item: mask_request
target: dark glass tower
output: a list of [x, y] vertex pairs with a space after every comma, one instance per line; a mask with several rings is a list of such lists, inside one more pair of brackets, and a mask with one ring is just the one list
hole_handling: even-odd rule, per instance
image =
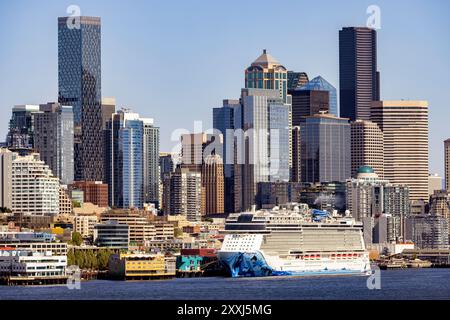
[[377, 71], [377, 39], [376, 30], [364, 27], [345, 27], [339, 33], [340, 82], [340, 117], [348, 118], [352, 121], [357, 119], [366, 120], [370, 120], [370, 109], [372, 101], [379, 101], [380, 97], [379, 82], [379, 74]]
[[69, 105], [73, 107], [75, 132], [75, 180], [90, 180], [101, 181], [103, 177], [103, 160], [101, 98], [101, 22], [99, 17], [79, 17], [79, 25], [71, 24], [73, 17], [60, 17], [58, 21], [58, 68], [59, 102], [64, 105]]

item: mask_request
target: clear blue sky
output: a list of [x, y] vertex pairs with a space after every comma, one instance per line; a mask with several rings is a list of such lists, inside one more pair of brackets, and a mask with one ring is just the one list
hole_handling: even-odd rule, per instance
[[366, 8], [373, 3], [381, 7], [381, 29], [378, 33], [378, 58], [381, 75], [383, 99], [413, 99], [428, 100], [430, 104], [430, 171], [443, 174], [443, 140], [450, 137], [450, 0], [378, 0], [306, 1], [302, 0], [270, 1], [212, 1], [208, 0], [176, 1], [112, 1], [0, 0], [0, 141], [5, 139], [12, 106], [16, 104], [36, 104], [57, 100], [57, 16], [66, 16], [66, 8], [73, 3], [80, 6], [82, 15], [100, 16], [102, 20], [102, 92], [105, 97], [115, 96], [119, 106], [131, 107], [145, 117], [153, 117], [161, 129], [161, 150], [170, 150], [174, 143], [170, 141], [170, 133], [177, 128], [193, 129], [193, 120], [202, 120], [208, 129], [212, 123], [212, 107], [219, 107], [223, 98], [237, 98], [244, 83], [244, 70], [265, 48], [290, 70], [306, 71], [311, 78], [320, 74], [338, 88], [338, 31], [341, 27], [366, 25]]

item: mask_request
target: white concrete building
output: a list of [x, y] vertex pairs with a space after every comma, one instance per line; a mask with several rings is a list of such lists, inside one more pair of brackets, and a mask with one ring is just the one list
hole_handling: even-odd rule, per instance
[[53, 216], [59, 214], [59, 190], [60, 186], [58, 178], [54, 176], [49, 167], [44, 162], [39, 159], [39, 154], [35, 153], [28, 156], [20, 156], [16, 154], [12, 163], [12, 209], [13, 213], [19, 213], [35, 215], [48, 215]]

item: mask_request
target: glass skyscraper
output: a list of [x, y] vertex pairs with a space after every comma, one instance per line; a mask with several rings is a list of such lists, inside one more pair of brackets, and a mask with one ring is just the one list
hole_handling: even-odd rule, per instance
[[[102, 156], [103, 154], [102, 131], [101, 96], [101, 22], [99, 17], [59, 17], [58, 22], [58, 77], [59, 103], [73, 107], [75, 131], [75, 153], [75, 180], [102, 180], [103, 176]], [[74, 19], [79, 19], [79, 25], [72, 23]]]
[[306, 121], [300, 124], [301, 162], [301, 172], [302, 182], [344, 182], [351, 176], [350, 135], [350, 125], [347, 119], [339, 118], [326, 114], [319, 114], [314, 116], [306, 117]]

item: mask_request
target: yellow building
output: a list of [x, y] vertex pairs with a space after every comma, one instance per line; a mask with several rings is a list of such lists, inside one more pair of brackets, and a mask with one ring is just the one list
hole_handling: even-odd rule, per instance
[[170, 278], [175, 277], [175, 260], [160, 254], [134, 253], [122, 253], [119, 255], [115, 254], [110, 257], [109, 266], [109, 275], [113, 278], [127, 280], [146, 280]]

